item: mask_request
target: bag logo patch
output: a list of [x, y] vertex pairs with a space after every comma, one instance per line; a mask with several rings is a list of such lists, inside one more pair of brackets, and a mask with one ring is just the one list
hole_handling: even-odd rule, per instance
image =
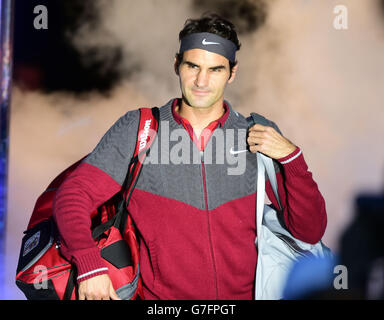
[[38, 231], [29, 238], [25, 243], [23, 251], [23, 257], [29, 253], [31, 251], [38, 246], [40, 238], [40, 231]]
[[141, 151], [146, 146], [147, 142], [148, 141], [146, 141], [149, 134], [150, 124], [151, 126], [151, 120], [146, 120], [145, 123], [143, 131], [140, 135], [139, 151]]

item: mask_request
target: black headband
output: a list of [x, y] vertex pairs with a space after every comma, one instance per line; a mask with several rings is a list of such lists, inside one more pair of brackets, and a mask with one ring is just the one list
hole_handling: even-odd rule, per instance
[[222, 55], [226, 58], [231, 62], [235, 62], [237, 48], [235, 44], [231, 41], [220, 36], [211, 33], [204, 32], [200, 33], [193, 33], [182, 38], [180, 44], [180, 48], [179, 53], [182, 53], [188, 50], [195, 49], [201, 49], [205, 50]]

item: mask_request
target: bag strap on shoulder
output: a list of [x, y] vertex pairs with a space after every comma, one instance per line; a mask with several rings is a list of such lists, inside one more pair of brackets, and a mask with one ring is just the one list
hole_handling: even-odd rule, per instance
[[[278, 194], [276, 174], [274, 166], [272, 159], [264, 155], [265, 154], [258, 153], [257, 160], [259, 168], [262, 164], [264, 166], [263, 171], [265, 170], [269, 179], [269, 180], [280, 210], [283, 208]], [[248, 129], [255, 124], [261, 124], [267, 126], [272, 126], [273, 122], [269, 121], [264, 117], [259, 114], [255, 113], [251, 113], [249, 117], [246, 119], [248, 123]], [[264, 185], [262, 190], [263, 194], [265, 186]], [[258, 192], [260, 191], [258, 187]]]
[[127, 208], [131, 195], [134, 189], [143, 165], [146, 156], [149, 155], [150, 148], [157, 134], [159, 123], [159, 107], [154, 107], [152, 108], [140, 108], [140, 118], [135, 149], [134, 153], [129, 163], [126, 176], [122, 186], [122, 191], [123, 201], [120, 201], [116, 214], [109, 220], [93, 229], [92, 234], [93, 239], [96, 239], [111, 227], [114, 226], [119, 229], [123, 236], [128, 216]]

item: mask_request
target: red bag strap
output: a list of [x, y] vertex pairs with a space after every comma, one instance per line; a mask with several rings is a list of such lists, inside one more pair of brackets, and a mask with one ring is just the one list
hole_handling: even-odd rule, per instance
[[140, 108], [140, 119], [135, 150], [127, 170], [128, 174], [123, 184], [123, 188], [125, 195], [129, 195], [133, 190], [135, 182], [141, 170], [145, 157], [149, 154], [150, 148], [156, 136], [158, 128], [159, 122], [159, 109], [156, 107], [152, 108]]
[[127, 207], [132, 193], [134, 189], [144, 161], [146, 156], [149, 154], [150, 148], [156, 136], [159, 123], [159, 109], [156, 107], [152, 108], [140, 108], [140, 120], [136, 143], [135, 151], [128, 166], [127, 174], [122, 186], [123, 198], [118, 207], [115, 215], [109, 220], [93, 229], [92, 233], [92, 237], [96, 239], [113, 225], [120, 230], [121, 234], [124, 235], [128, 214]]

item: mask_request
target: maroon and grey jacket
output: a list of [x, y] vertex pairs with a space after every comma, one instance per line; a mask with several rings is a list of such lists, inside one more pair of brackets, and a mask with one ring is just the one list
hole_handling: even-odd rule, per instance
[[[173, 99], [160, 108], [160, 124], [158, 134], [153, 143], [149, 157], [143, 167], [128, 207], [139, 233], [140, 253], [140, 267], [146, 299], [252, 299], [257, 257], [257, 251], [254, 243], [256, 232], [255, 219], [257, 163], [255, 154], [248, 152], [244, 153], [245, 167], [238, 172], [227, 174], [234, 168], [237, 155], [232, 155], [229, 151], [245, 149], [247, 122], [245, 117], [237, 112], [226, 102], [226, 112], [219, 122], [219, 127], [214, 131], [203, 152], [199, 151], [173, 110], [179, 100]], [[117, 121], [104, 136], [94, 150], [64, 182], [58, 191], [54, 204], [54, 214], [62, 239], [62, 253], [77, 266], [79, 282], [108, 271], [92, 238], [90, 213], [120, 190], [131, 157], [134, 151], [139, 121], [139, 109], [128, 112]], [[297, 148], [293, 153], [275, 162], [280, 196], [284, 210], [285, 225], [295, 237], [306, 242], [317, 243], [324, 234], [327, 220], [324, 200], [306, 164], [301, 149]], [[180, 138], [171, 135], [177, 129], [187, 137], [189, 151], [180, 147]], [[276, 200], [267, 180], [266, 189], [269, 198], [276, 207]], [[217, 143], [224, 136], [224, 143]], [[215, 136], [221, 129], [223, 134]], [[274, 123], [269, 124], [279, 130]]]

